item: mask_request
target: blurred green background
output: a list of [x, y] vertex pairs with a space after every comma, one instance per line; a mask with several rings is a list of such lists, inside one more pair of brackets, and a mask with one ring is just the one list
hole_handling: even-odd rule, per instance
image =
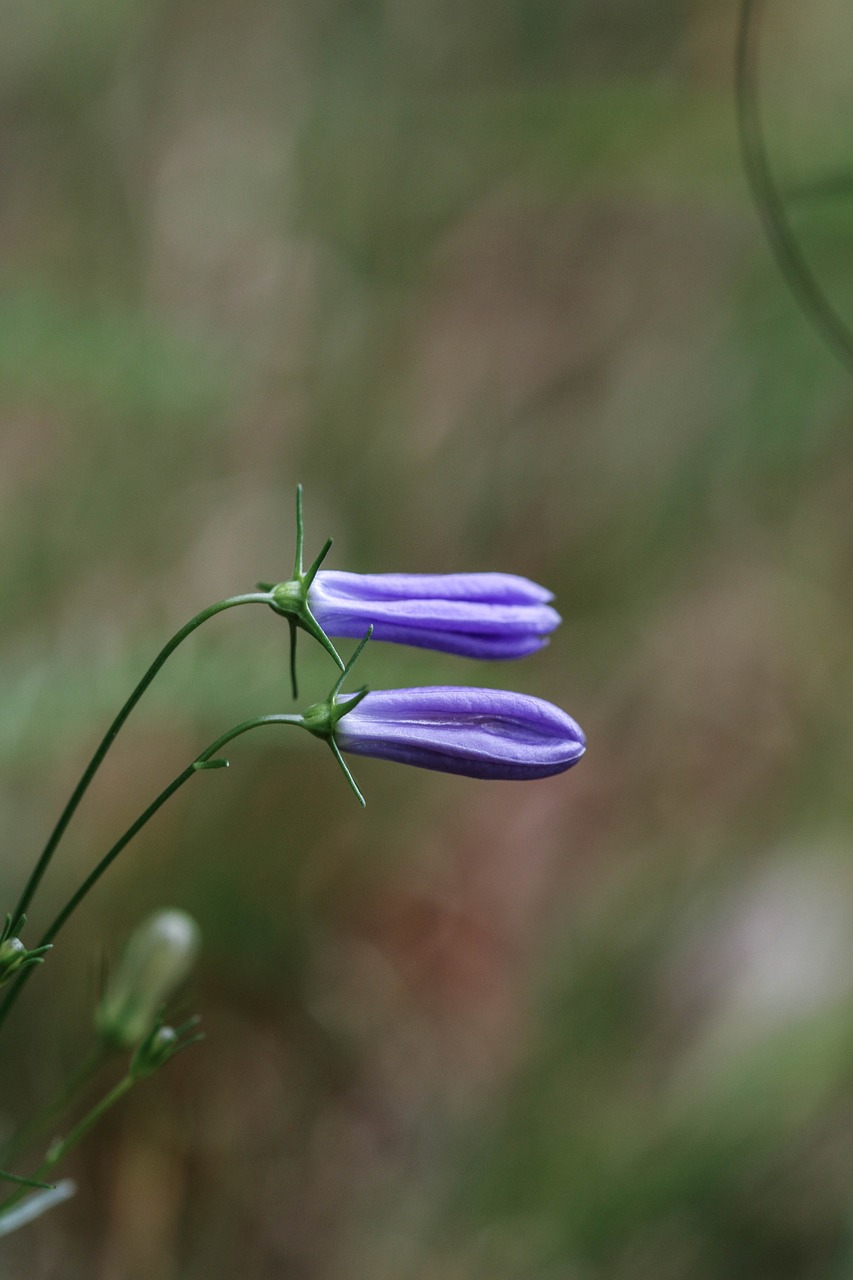
[[[284, 734], [236, 743], [230, 772], [202, 775], [160, 814], [88, 901], [10, 1019], [0, 1064], [2, 1127], [52, 1095], [87, 1050], [98, 967], [150, 908], [179, 905], [199, 919], [206, 949], [185, 1008], [203, 1013], [208, 1039], [130, 1097], [69, 1163], [78, 1197], [2, 1243], [0, 1277], [18, 1280], [714, 1280], [853, 1276], [853, 592], [852, 379], [798, 313], [762, 239], [738, 158], [731, 88], [736, 5], [715, 0], [357, 0], [7, 0], [0, 8], [0, 594], [0, 886], [6, 911], [111, 714], [168, 635], [205, 604], [290, 571], [294, 483], [305, 482], [308, 552], [335, 535], [330, 566], [360, 571], [498, 569], [523, 573], [554, 588], [565, 623], [543, 655], [500, 668], [376, 644], [363, 659], [370, 684], [474, 683], [522, 688], [565, 706], [589, 733], [588, 757], [568, 776], [525, 785], [475, 782], [358, 761], [368, 809], [359, 811], [322, 744]], [[217, 617], [184, 646], [138, 708], [80, 812], [30, 917], [33, 936], [147, 801], [219, 731], [250, 714], [288, 709], [286, 626], [263, 609]], [[763, 5], [762, 56], [768, 141], [782, 185], [809, 184], [850, 164], [853, 16], [843, 0]], [[853, 200], [843, 192], [791, 206], [804, 249], [837, 307], [853, 319]], [[329, 659], [302, 643], [304, 704], [327, 692]]]

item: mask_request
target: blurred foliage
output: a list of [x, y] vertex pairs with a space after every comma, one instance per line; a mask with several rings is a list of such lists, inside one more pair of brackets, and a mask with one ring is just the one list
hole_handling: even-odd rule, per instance
[[[87, 1050], [98, 966], [148, 910], [173, 902], [201, 921], [206, 949], [188, 1004], [203, 1012], [209, 1038], [145, 1087], [74, 1158], [77, 1198], [3, 1244], [0, 1278], [494, 1280], [835, 1280], [853, 1274], [853, 883], [851, 871], [853, 437], [849, 378], [795, 308], [763, 242], [739, 167], [731, 97], [734, 9], [708, 0], [486, 0], [374, 2], [12, 0], [3, 8], [0, 227], [0, 680], [1, 888], [10, 903], [104, 725], [165, 638], [203, 605], [290, 569], [294, 482], [305, 482], [308, 553], [334, 534], [333, 567], [367, 571], [509, 569], [551, 585], [566, 622], [546, 653], [501, 669], [376, 644], [363, 657], [370, 684], [503, 683], [564, 704], [589, 732], [588, 758], [569, 776], [517, 788], [358, 763], [369, 808], [357, 811], [323, 746], [287, 735], [235, 744], [229, 773], [202, 775], [162, 812], [89, 901], [18, 1007], [0, 1066], [3, 1124], [53, 1094]], [[34, 933], [157, 790], [229, 722], [290, 706], [282, 620], [254, 608], [213, 620], [172, 659], [128, 726], [77, 818], [32, 915]], [[768, 140], [807, 257], [836, 306], [853, 322], [853, 201], [847, 191], [850, 15], [839, 0], [804, 6], [764, 5], [762, 67]], [[303, 644], [305, 704], [328, 691], [329, 661]]]

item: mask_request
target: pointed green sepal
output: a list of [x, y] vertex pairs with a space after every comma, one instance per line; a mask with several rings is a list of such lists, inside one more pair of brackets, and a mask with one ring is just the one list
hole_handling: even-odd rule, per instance
[[317, 621], [306, 602], [302, 615], [298, 621], [301, 626], [320, 643], [335, 662], [342, 672], [346, 669], [343, 661], [331, 640]]
[[364, 796], [357, 784], [348, 766], [344, 760], [339, 748], [333, 736], [328, 738], [328, 741], [331, 749], [349, 785], [361, 806], [366, 808], [366, 801]]
[[[372, 636], [374, 628], [371, 624], [351, 657], [342, 669], [342, 673], [333, 688], [329, 696], [329, 701], [333, 702], [340, 690], [344, 681], [357, 662], [363, 650]], [[366, 685], [363, 692], [367, 692]]]
[[313, 615], [308, 599], [309, 590], [319, 570], [333, 543], [330, 537], [306, 572], [303, 567], [304, 530], [302, 512], [302, 484], [297, 486], [296, 510], [297, 514], [296, 548], [292, 578], [277, 584], [257, 584], [260, 590], [270, 591], [270, 608], [287, 619], [290, 626], [290, 668], [293, 697], [297, 697], [296, 664], [296, 632], [299, 627], [313, 637], [328, 653], [340, 670], [344, 671], [344, 663], [331, 640]]
[[17, 935], [5, 937], [0, 946], [0, 987], [15, 976], [31, 966], [43, 963], [45, 956], [53, 947], [49, 944], [29, 950]]
[[288, 619], [290, 638], [290, 670], [292, 693], [294, 700], [296, 700], [298, 693], [297, 671], [296, 664], [297, 637], [298, 628], [296, 621], [292, 617]]
[[351, 671], [374, 631], [371, 626], [346, 665], [326, 699], [309, 707], [301, 717], [299, 723], [312, 734], [327, 741], [354, 794], [362, 806], [366, 805], [365, 799], [342, 755], [335, 739], [335, 730], [339, 721], [361, 703], [369, 691], [367, 686], [360, 687], [342, 703], [336, 700], [346, 677]]
[[309, 568], [303, 575], [303, 583], [309, 588], [333, 544], [333, 539], [329, 537], [321, 550]]
[[300, 481], [296, 488], [296, 538], [293, 573], [293, 578], [301, 580], [303, 571], [304, 524], [303, 519], [303, 487]]
[[133, 1080], [144, 1079], [158, 1070], [179, 1053], [204, 1039], [203, 1033], [193, 1033], [200, 1022], [196, 1016], [177, 1029], [163, 1024], [161, 1015], [149, 1033], [136, 1050], [131, 1061], [129, 1073]]

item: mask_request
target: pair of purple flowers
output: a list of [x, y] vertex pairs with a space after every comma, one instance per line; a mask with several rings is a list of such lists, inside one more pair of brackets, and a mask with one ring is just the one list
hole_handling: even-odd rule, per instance
[[[270, 592], [270, 605], [289, 619], [294, 647], [297, 626], [308, 631], [333, 655], [343, 673], [326, 701], [310, 708], [299, 720], [306, 729], [328, 741], [342, 766], [341, 752], [375, 757], [473, 777], [499, 779], [534, 779], [562, 772], [578, 762], [585, 749], [585, 736], [575, 721], [558, 707], [533, 696], [501, 690], [442, 686], [340, 694], [341, 685], [369, 637], [481, 659], [517, 658], [539, 650], [562, 619], [551, 605], [552, 593], [525, 578], [499, 573], [436, 575], [385, 574], [365, 575], [319, 570], [332, 542], [328, 542], [307, 572], [302, 569], [301, 487], [297, 494], [297, 555], [292, 579], [278, 585], [260, 584]], [[364, 638], [346, 668], [329, 637]]]

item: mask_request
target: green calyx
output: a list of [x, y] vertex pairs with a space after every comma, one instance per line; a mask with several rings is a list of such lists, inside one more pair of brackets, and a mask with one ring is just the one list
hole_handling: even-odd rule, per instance
[[304, 630], [320, 643], [333, 659], [341, 671], [345, 670], [344, 663], [328, 635], [323, 630], [312, 613], [308, 599], [309, 590], [324, 559], [333, 545], [332, 538], [328, 539], [318, 555], [307, 570], [303, 569], [304, 530], [302, 504], [302, 485], [298, 484], [296, 499], [296, 546], [292, 578], [277, 584], [258, 583], [258, 588], [269, 592], [271, 609], [288, 619], [291, 640], [290, 665], [293, 696], [297, 698], [296, 659], [296, 637], [298, 628]]
[[364, 685], [340, 704], [336, 699], [346, 678], [372, 635], [373, 629], [371, 625], [325, 700], [311, 705], [299, 718], [299, 724], [315, 736], [327, 741], [349, 784], [360, 804], [364, 807], [366, 802], [349, 768], [343, 758], [336, 741], [335, 732], [338, 722], [359, 705], [369, 691]]
[[13, 925], [12, 916], [7, 914], [3, 927], [0, 931], [0, 987], [24, 969], [36, 964], [41, 964], [47, 952], [52, 948], [48, 945], [29, 950], [18, 936], [13, 935], [13, 927], [19, 930], [23, 928], [27, 917], [22, 917]]
[[338, 722], [361, 702], [370, 690], [365, 686], [361, 687], [342, 704], [335, 701], [337, 691], [340, 686], [340, 681], [327, 700], [313, 704], [301, 716], [301, 725], [315, 736], [328, 740], [333, 740]]
[[199, 1017], [193, 1017], [177, 1028], [164, 1025], [160, 1016], [149, 1033], [136, 1050], [130, 1063], [129, 1076], [134, 1080], [143, 1079], [157, 1071], [177, 1054], [204, 1038], [196, 1029], [200, 1021]]
[[301, 725], [315, 736], [328, 740], [333, 737], [338, 718], [335, 708], [328, 700], [314, 704], [301, 714]]
[[292, 579], [272, 587], [271, 592], [272, 599], [271, 603], [274, 610], [286, 616], [299, 618], [307, 607], [307, 590], [303, 581]]

